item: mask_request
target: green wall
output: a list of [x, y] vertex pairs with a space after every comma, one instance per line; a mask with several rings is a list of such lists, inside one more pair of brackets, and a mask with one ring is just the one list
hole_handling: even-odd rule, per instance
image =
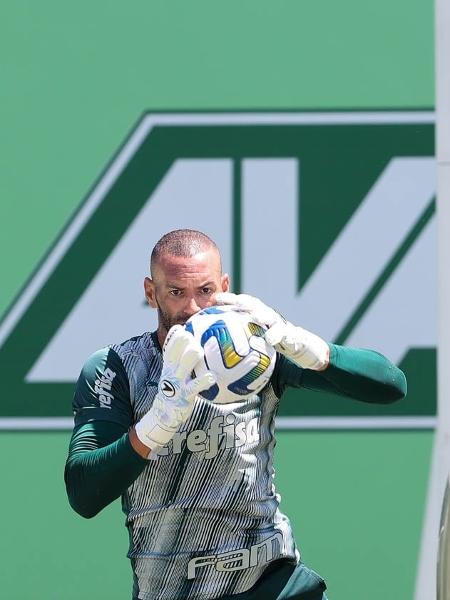
[[[433, 74], [433, 4], [431, 0], [362, 2], [354, 0], [307, 3], [300, 0], [154, 1], [75, 3], [21, 0], [3, 6], [0, 21], [1, 84], [0, 89], [0, 314], [5, 312], [100, 172], [144, 109], [291, 109], [430, 108], [434, 105]], [[286, 433], [279, 433], [277, 464], [284, 509], [291, 516], [305, 560], [329, 579], [330, 600], [410, 600], [412, 595], [432, 438], [432, 432], [330, 432]], [[120, 599], [129, 597], [130, 573], [126, 558], [126, 535], [118, 504], [111, 507], [93, 521], [84, 521], [70, 511], [64, 495], [62, 475], [68, 433], [2, 433], [0, 439], [3, 482], [0, 588], [2, 597], [20, 600]], [[92, 591], [79, 593], [83, 581]]]
[[106, 2], [68, 2], [20, 0], [3, 6], [0, 24], [1, 87], [0, 206], [0, 255], [5, 259], [0, 262], [0, 311], [5, 309], [142, 112], [147, 109], [358, 108], [412, 108], [433, 106], [433, 0], [380, 0], [375, 3], [353, 0], [310, 2], [299, 0], [158, 1]]

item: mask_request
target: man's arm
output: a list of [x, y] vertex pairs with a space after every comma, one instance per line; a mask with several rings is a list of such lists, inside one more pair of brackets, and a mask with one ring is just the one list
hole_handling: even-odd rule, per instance
[[84, 366], [77, 383], [73, 403], [75, 418], [75, 426], [70, 443], [64, 475], [69, 502], [75, 511], [86, 518], [92, 517], [123, 493], [141, 473], [147, 463], [144, 457], [134, 450], [129, 437], [128, 432], [133, 420], [131, 408], [128, 378], [120, 358], [112, 349], [105, 348], [92, 355]]
[[303, 369], [282, 355], [278, 355], [273, 380], [275, 392], [279, 398], [286, 387], [298, 388], [302, 387], [316, 391], [324, 391], [351, 398], [364, 402], [386, 404], [402, 399], [406, 396], [407, 388], [405, 375], [400, 369], [380, 353], [369, 350], [329, 344], [330, 348], [330, 360], [326, 369], [319, 371]]
[[192, 371], [203, 355], [203, 350], [194, 337], [178, 325], [169, 330], [163, 350], [163, 367], [157, 393], [148, 412], [133, 426], [128, 377], [119, 356], [111, 349], [102, 350], [92, 356], [85, 365], [78, 381], [74, 400], [75, 428], [70, 445], [65, 472], [65, 481], [70, 504], [79, 514], [88, 518], [94, 516], [107, 505], [121, 495], [137, 478], [148, 463], [146, 459], [151, 451], [168, 443], [179, 428], [191, 414], [196, 396], [200, 391], [209, 387], [216, 381], [209, 371], [198, 378], [192, 379]]
[[217, 304], [234, 304], [238, 309], [247, 311], [256, 322], [269, 327], [264, 337], [268, 343], [274, 346], [278, 353], [277, 362], [272, 380], [276, 393], [280, 397], [285, 387], [304, 387], [315, 390], [331, 392], [366, 402], [387, 403], [403, 398], [406, 394], [406, 379], [402, 371], [382, 355], [374, 351], [347, 347], [330, 344], [318, 336], [285, 320], [280, 314], [255, 297], [243, 294], [221, 293], [216, 296]]
[[130, 441], [126, 428], [119, 424], [109, 421], [94, 421], [75, 428], [71, 440], [64, 474], [67, 493], [70, 504], [77, 513], [86, 518], [90, 518], [96, 515], [105, 507], [120, 496], [137, 478], [149, 462], [135, 451]]

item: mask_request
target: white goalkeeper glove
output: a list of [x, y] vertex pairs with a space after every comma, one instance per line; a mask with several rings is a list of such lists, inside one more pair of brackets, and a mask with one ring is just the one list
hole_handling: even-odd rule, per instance
[[135, 425], [135, 429], [138, 439], [150, 449], [167, 444], [180, 427], [191, 415], [196, 397], [199, 392], [212, 386], [216, 381], [215, 377], [210, 371], [197, 378], [192, 379], [192, 371], [204, 355], [203, 349], [197, 340], [180, 325], [175, 325], [169, 331], [163, 347], [163, 367], [158, 386], [158, 390], [151, 408]]
[[278, 312], [266, 305], [259, 299], [246, 294], [237, 294], [226, 292], [216, 294], [216, 303], [220, 305], [227, 304], [234, 305], [238, 309], [249, 313], [256, 323], [268, 327], [265, 337], [266, 342], [271, 345], [279, 352], [284, 355], [303, 368], [320, 371], [325, 369], [329, 363], [329, 346], [326, 341], [314, 334], [285, 320]]

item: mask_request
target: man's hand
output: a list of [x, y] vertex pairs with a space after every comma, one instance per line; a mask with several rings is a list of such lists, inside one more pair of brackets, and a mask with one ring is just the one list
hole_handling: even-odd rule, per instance
[[[188, 419], [192, 412], [195, 398], [199, 392], [212, 386], [216, 381], [214, 375], [209, 372], [193, 380], [191, 375], [193, 370], [204, 354], [203, 349], [195, 338], [180, 325], [175, 325], [169, 331], [164, 344], [163, 353], [163, 367], [158, 387], [158, 391], [151, 408], [135, 426], [135, 432], [139, 441], [149, 449], [153, 449], [167, 444], [182, 424]], [[130, 438], [133, 446], [133, 434]]]
[[326, 369], [329, 363], [329, 345], [320, 337], [300, 327], [295, 326], [284, 319], [281, 314], [266, 305], [259, 299], [249, 295], [243, 294], [238, 295], [226, 292], [216, 294], [216, 303], [220, 305], [227, 304], [234, 305], [238, 309], [249, 313], [255, 322], [268, 328], [265, 337], [266, 342], [273, 346], [277, 351], [284, 355], [303, 368], [320, 371]]

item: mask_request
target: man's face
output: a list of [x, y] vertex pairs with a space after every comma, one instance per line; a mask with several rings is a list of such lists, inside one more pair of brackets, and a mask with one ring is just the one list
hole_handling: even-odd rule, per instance
[[221, 275], [221, 267], [219, 255], [215, 247], [190, 257], [180, 257], [166, 254], [161, 257], [153, 269], [153, 279], [145, 278], [144, 285], [147, 300], [150, 305], [158, 310], [158, 337], [162, 343], [169, 329], [176, 324], [184, 324], [190, 316], [202, 309], [215, 304], [215, 293], [229, 290], [229, 275]]

